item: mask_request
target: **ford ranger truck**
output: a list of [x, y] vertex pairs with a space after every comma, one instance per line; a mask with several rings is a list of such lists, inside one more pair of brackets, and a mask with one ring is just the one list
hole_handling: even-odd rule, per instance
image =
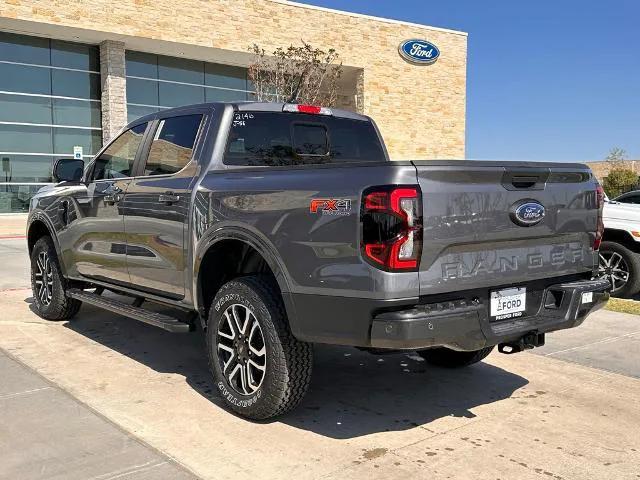
[[201, 331], [206, 336], [208, 359], [215, 383], [228, 408], [250, 419], [266, 419], [292, 410], [305, 395], [311, 378], [314, 343], [354, 346], [373, 352], [415, 350], [429, 363], [444, 367], [460, 367], [479, 362], [494, 349], [510, 354], [542, 345], [548, 332], [575, 327], [608, 300], [609, 281], [597, 278], [598, 248], [602, 238], [602, 192], [588, 167], [580, 164], [473, 161], [390, 161], [376, 125], [370, 118], [351, 112], [307, 105], [266, 103], [214, 103], [165, 110], [131, 122], [86, 165], [80, 160], [58, 159], [53, 171], [58, 184], [43, 189], [31, 200], [27, 231], [35, 312], [49, 320], [71, 319], [85, 303], [173, 332]]

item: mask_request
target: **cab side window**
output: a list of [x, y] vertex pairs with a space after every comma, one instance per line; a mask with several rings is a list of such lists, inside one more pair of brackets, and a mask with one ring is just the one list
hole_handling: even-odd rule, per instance
[[131, 177], [136, 154], [141, 143], [148, 123], [143, 123], [132, 128], [121, 134], [95, 161], [92, 178], [93, 181], [105, 179], [114, 179]]
[[143, 176], [173, 174], [186, 166], [191, 160], [194, 146], [203, 116], [197, 114], [179, 116], [163, 119], [159, 123], [152, 142], [144, 170]]

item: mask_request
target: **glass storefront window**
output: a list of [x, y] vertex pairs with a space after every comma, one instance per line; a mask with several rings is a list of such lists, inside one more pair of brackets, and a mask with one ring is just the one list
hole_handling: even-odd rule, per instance
[[53, 124], [60, 125], [74, 125], [78, 126], [100, 128], [101, 126], [101, 113], [100, 102], [91, 102], [80, 100], [75, 100], [59, 99], [53, 98]]
[[61, 96], [100, 100], [100, 76], [96, 74], [85, 72], [62, 70], [52, 70], [52, 95]]
[[244, 101], [250, 98], [250, 91], [246, 68], [151, 54], [141, 52], [127, 51], [126, 55], [128, 120], [131, 121], [144, 115], [166, 108], [196, 103], [222, 101]]
[[205, 89], [205, 102], [229, 102], [243, 100], [247, 100], [250, 94], [247, 92], [240, 92], [233, 90], [211, 89]]
[[28, 96], [0, 93], [0, 122], [10, 122], [53, 125], [73, 125], [85, 127], [94, 127], [99, 128], [101, 124], [101, 116], [100, 103], [81, 100], [72, 100], [35, 96]]
[[7, 61], [36, 64], [39, 65], [50, 65], [50, 40], [45, 38], [18, 35], [4, 32], [0, 32], [0, 61]]
[[202, 85], [204, 84], [204, 63], [202, 62], [179, 58], [163, 56], [158, 56], [158, 78], [164, 80]]
[[127, 108], [128, 120], [129, 122], [144, 116], [152, 113], [156, 113], [161, 110], [159, 107], [135, 106], [137, 105], [128, 104]]
[[251, 90], [248, 86], [247, 69], [239, 67], [225, 65], [211, 64], [207, 63], [205, 66], [205, 85], [240, 90]]
[[53, 152], [61, 155], [67, 155], [73, 151], [73, 146], [81, 146], [85, 154], [91, 155], [97, 153], [101, 146], [102, 140], [101, 132], [96, 130], [85, 130], [70, 128], [53, 128]]
[[[21, 155], [11, 154], [13, 155], [0, 154], [0, 182], [18, 183], [22, 182], [29, 183], [43, 183], [50, 182], [53, 162], [57, 157], [45, 155]], [[0, 191], [2, 189], [0, 184]]]
[[[44, 124], [51, 124], [52, 114], [51, 97], [46, 97], [28, 96], [0, 93], [0, 121], [11, 122], [37, 123]], [[6, 148], [0, 147], [4, 150]]]
[[99, 56], [98, 47], [94, 46], [0, 32], [0, 178], [0, 213], [27, 210], [29, 198], [40, 188], [51, 181], [51, 167], [56, 158], [72, 156], [74, 147], [81, 146], [86, 159], [100, 149], [102, 141], [100, 93]]
[[0, 156], [7, 152], [36, 153], [53, 153], [52, 132], [52, 128], [47, 126], [0, 124], [0, 143], [2, 151]]
[[158, 100], [158, 86], [159, 82], [150, 80], [145, 80], [133, 78], [127, 78], [127, 102], [130, 103], [144, 105], [153, 105], [151, 106], [159, 105]]
[[63, 41], [51, 40], [51, 65], [60, 67], [76, 69], [86, 71], [99, 72], [99, 50], [97, 46], [73, 43]]
[[51, 95], [51, 76], [50, 69], [46, 68], [4, 63], [0, 63], [0, 91], [7, 92], [16, 92], [36, 94]]
[[204, 88], [195, 86], [163, 82], [159, 84], [159, 101], [160, 105], [168, 107], [173, 107], [204, 102]]
[[28, 212], [30, 199], [38, 190], [47, 184], [8, 184], [0, 182], [0, 213], [24, 213]]
[[142, 78], [157, 79], [158, 77], [158, 56], [156, 55], [132, 51], [126, 51], [126, 70], [127, 76], [144, 77]]

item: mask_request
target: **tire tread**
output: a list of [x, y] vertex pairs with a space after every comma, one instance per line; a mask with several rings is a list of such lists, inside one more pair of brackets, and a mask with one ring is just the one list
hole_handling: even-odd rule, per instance
[[[257, 420], [262, 420], [285, 414], [295, 408], [304, 397], [308, 389], [311, 379], [313, 359], [313, 350], [311, 344], [297, 340], [291, 332], [280, 293], [278, 289], [271, 278], [265, 275], [255, 275], [236, 278], [222, 287], [216, 296], [224, 294], [226, 290], [237, 291], [236, 283], [242, 284], [254, 292], [265, 305], [270, 314], [271, 320], [274, 328], [263, 325], [263, 335], [270, 335], [272, 344], [279, 344], [282, 348], [272, 352], [275, 356], [273, 367], [275, 371], [273, 387], [264, 391], [264, 397], [249, 411], [242, 407], [226, 402], [232, 410], [244, 416]], [[210, 362], [216, 361], [210, 344]], [[209, 323], [215, 311], [211, 308]], [[213, 333], [209, 332], [208, 338], [212, 339]], [[211, 371], [215, 371], [211, 364]]]

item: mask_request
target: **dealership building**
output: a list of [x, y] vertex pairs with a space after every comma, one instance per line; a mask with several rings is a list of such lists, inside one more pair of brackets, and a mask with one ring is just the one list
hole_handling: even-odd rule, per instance
[[[303, 41], [322, 49], [336, 49], [344, 66], [337, 106], [369, 115], [376, 120], [392, 159], [465, 158], [466, 33], [277, 0], [0, 0], [0, 213], [26, 211], [30, 196], [50, 180], [54, 159], [76, 155], [88, 160], [129, 121], [145, 114], [180, 105], [204, 102], [252, 100], [252, 88], [246, 72], [253, 59], [248, 48], [255, 43], [268, 52]], [[420, 58], [420, 45], [430, 47], [428, 58]]]

